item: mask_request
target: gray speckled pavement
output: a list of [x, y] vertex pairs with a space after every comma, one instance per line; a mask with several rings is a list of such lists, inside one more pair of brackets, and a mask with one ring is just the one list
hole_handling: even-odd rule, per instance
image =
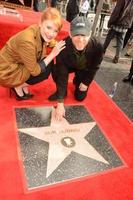
[[114, 101], [120, 108], [128, 117], [130, 119], [133, 121], [133, 85], [132, 85], [129, 83], [124, 83], [122, 80], [124, 77], [128, 75], [131, 64], [132, 57], [125, 57], [125, 50], [122, 51], [121, 57], [118, 63], [116, 64], [113, 63], [112, 60], [115, 54], [115, 48], [113, 47], [115, 44], [115, 40], [113, 40], [110, 44], [107, 50], [101, 65], [100, 69], [97, 73], [95, 77], [96, 82], [102, 87], [107, 94], [110, 94], [111, 91], [115, 82], [117, 82], [117, 88], [115, 94], [113, 98]]

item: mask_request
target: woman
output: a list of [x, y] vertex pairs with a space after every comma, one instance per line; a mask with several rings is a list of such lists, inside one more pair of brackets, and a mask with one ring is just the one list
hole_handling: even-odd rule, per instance
[[15, 92], [17, 100], [23, 100], [31, 98], [33, 95], [29, 93], [28, 88], [28, 84], [30, 85], [35, 84], [48, 78], [50, 73], [53, 62], [51, 62], [60, 52], [61, 50], [65, 48], [65, 42], [61, 41], [56, 44], [49, 55], [46, 56], [46, 48], [54, 39], [56, 37], [62, 26], [62, 21], [61, 16], [59, 12], [56, 8], [47, 8], [42, 15], [40, 23], [33, 25], [11, 37], [5, 45], [0, 51], [0, 85], [11, 88]]

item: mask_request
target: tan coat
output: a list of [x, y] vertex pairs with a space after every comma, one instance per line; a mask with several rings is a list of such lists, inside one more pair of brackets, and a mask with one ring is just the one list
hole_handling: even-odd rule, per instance
[[7, 87], [11, 87], [18, 86], [24, 83], [31, 76], [29, 75], [35, 76], [39, 75], [41, 71], [41, 69], [38, 63], [39, 60], [45, 56], [46, 49], [42, 42], [40, 33], [40, 29], [38, 25], [33, 25], [18, 33], [14, 36], [10, 38], [8, 42], [5, 45], [0, 51], [0, 85]]

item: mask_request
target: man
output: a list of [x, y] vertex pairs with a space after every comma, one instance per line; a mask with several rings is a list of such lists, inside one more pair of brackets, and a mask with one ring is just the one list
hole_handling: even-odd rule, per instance
[[88, 18], [81, 16], [79, 16], [74, 19], [73, 20], [70, 25], [70, 36], [69, 36], [65, 39], [66, 47], [57, 57], [56, 62], [56, 64], [53, 69], [53, 78], [56, 83], [57, 91], [52, 95], [49, 98], [50, 101], [54, 100], [58, 100], [57, 108], [55, 112], [55, 116], [57, 120], [61, 120], [61, 119], [65, 114], [65, 112], [63, 100], [67, 93], [67, 91], [68, 77], [69, 73], [73, 72], [75, 73], [75, 77], [73, 81], [73, 82], [75, 86], [75, 90], [74, 95], [76, 100], [81, 101], [83, 101], [86, 97], [89, 86], [94, 78], [95, 75], [103, 58], [103, 50], [102, 46], [100, 42], [98, 42], [96, 38], [90, 36], [91, 34], [91, 23]]
[[109, 30], [106, 38], [104, 44], [104, 52], [105, 52], [111, 40], [116, 36], [117, 43], [116, 52], [115, 56], [113, 60], [114, 63], [118, 63], [121, 51], [123, 47], [124, 38], [128, 28], [130, 28], [132, 24], [133, 20], [133, 0], [118, 0], [114, 9], [109, 20], [108, 25]]

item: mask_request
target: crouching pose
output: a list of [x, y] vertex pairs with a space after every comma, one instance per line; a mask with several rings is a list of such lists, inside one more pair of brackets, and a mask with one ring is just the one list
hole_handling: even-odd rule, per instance
[[33, 95], [29, 93], [28, 89], [28, 85], [32, 85], [47, 79], [51, 71], [52, 65], [52, 61], [60, 52], [65, 46], [65, 42], [61, 41], [55, 45], [50, 54], [46, 56], [46, 48], [54, 39], [56, 37], [62, 26], [62, 21], [61, 16], [58, 10], [54, 8], [47, 8], [42, 15], [41, 20], [38, 24], [32, 25], [26, 29], [18, 33], [9, 39], [5, 45], [0, 51], [0, 85], [11, 88], [16, 95], [16, 100], [23, 100], [31, 98]]
[[73, 20], [70, 25], [70, 36], [69, 36], [65, 39], [66, 47], [67, 48], [63, 49], [57, 57], [56, 62], [56, 66], [54, 66], [53, 73], [53, 78], [56, 84], [57, 89], [55, 93], [50, 96], [49, 99], [50, 101], [54, 100], [58, 100], [57, 108], [55, 112], [56, 119], [59, 120], [65, 115], [65, 112], [63, 100], [67, 93], [67, 91], [68, 77], [69, 73], [74, 72], [75, 76], [73, 82], [75, 86], [75, 90], [74, 95], [76, 100], [81, 101], [85, 99], [87, 95], [87, 93], [89, 86], [94, 78], [95, 75], [103, 58], [103, 49], [101, 44], [96, 38], [92, 37], [91, 36], [91, 25], [90, 20], [85, 17], [79, 16], [74, 19]]

